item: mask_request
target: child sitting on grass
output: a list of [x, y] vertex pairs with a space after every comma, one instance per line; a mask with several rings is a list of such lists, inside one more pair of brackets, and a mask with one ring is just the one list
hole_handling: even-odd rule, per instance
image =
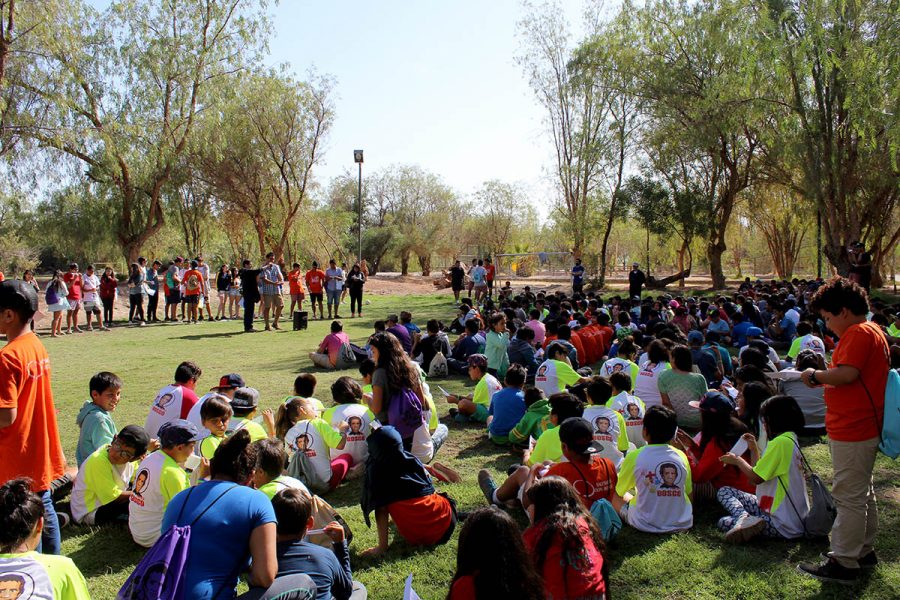
[[804, 536], [804, 521], [809, 512], [806, 482], [801, 466], [802, 457], [798, 443], [798, 434], [805, 425], [803, 412], [791, 396], [774, 396], [763, 402], [759, 414], [770, 440], [762, 457], [753, 434], [743, 434], [750, 453], [750, 462], [729, 452], [719, 458], [725, 465], [734, 465], [756, 489], [755, 495], [727, 486], [718, 490], [717, 498], [729, 515], [718, 520], [717, 527], [725, 533], [725, 540], [734, 543], [747, 541], [759, 535], [777, 539], [794, 539]]
[[559, 477], [546, 477], [529, 489], [528, 498], [534, 509], [534, 523], [523, 534], [524, 542], [536, 568], [544, 580], [544, 588], [548, 598], [605, 598], [608, 587], [608, 565], [603, 554], [605, 547], [598, 525], [582, 504], [580, 496], [569, 482]]
[[691, 472], [688, 460], [684, 453], [670, 445], [677, 431], [677, 417], [673, 410], [664, 406], [652, 406], [646, 412], [643, 425], [643, 436], [648, 445], [628, 454], [622, 464], [613, 503], [623, 522], [641, 531], [653, 533], [663, 533], [687, 530], [693, 525]]
[[372, 379], [376, 366], [375, 362], [370, 358], [367, 358], [360, 363], [358, 369], [363, 381], [362, 390], [364, 399], [368, 402], [370, 401], [373, 393], [372, 386]]
[[229, 429], [232, 434], [242, 429], [246, 429], [250, 435], [253, 442], [275, 435], [274, 425], [275, 425], [273, 412], [270, 408], [263, 412], [263, 419], [265, 423], [265, 428], [253, 420], [257, 413], [259, 401], [259, 392], [254, 388], [244, 387], [236, 389], [234, 397], [231, 401], [231, 405], [234, 415], [229, 425]]
[[509, 441], [516, 446], [528, 445], [530, 438], [539, 439], [544, 432], [551, 427], [549, 399], [545, 398], [542, 389], [530, 387], [524, 390], [524, 400], [526, 408], [526, 412], [517, 424], [509, 433]]
[[79, 467], [83, 464], [85, 460], [99, 448], [103, 447], [110, 443], [116, 435], [117, 429], [110, 413], [114, 411], [120, 400], [120, 394], [123, 383], [118, 376], [110, 372], [99, 372], [90, 379], [89, 388], [90, 400], [85, 402], [75, 420], [80, 429], [79, 438], [76, 453], [76, 461]]
[[612, 387], [607, 380], [596, 375], [584, 388], [589, 404], [584, 411], [583, 416], [593, 427], [593, 439], [600, 444], [600, 455], [611, 460], [618, 467], [629, 448], [629, 443], [626, 432], [626, 423], [623, 416], [606, 405], [611, 396]]
[[305, 483], [307, 487], [315, 493], [322, 494], [334, 489], [341, 483], [354, 463], [353, 458], [349, 453], [342, 453], [332, 460], [329, 449], [343, 450], [346, 446], [347, 436], [350, 426], [346, 421], [342, 421], [336, 430], [327, 422], [317, 415], [315, 410], [308, 399], [300, 399], [297, 408], [299, 419], [285, 435], [285, 442], [294, 453], [289, 468], [289, 472]]
[[319, 400], [314, 397], [317, 380], [314, 374], [310, 373], [302, 373], [295, 379], [293, 387], [295, 395], [310, 401], [317, 414], [321, 416], [325, 409], [324, 404]]
[[514, 598], [518, 600], [545, 600], [543, 581], [534, 568], [523, 543], [519, 528], [515, 521], [505, 512], [486, 508], [479, 508], [469, 514], [461, 529], [458, 545], [456, 569], [451, 585], [448, 600], [470, 600], [478, 598]]
[[352, 456], [354, 465], [360, 465], [364, 463], [368, 455], [366, 440], [370, 432], [371, 425], [375, 420], [375, 416], [363, 402], [362, 388], [355, 380], [348, 376], [344, 376], [337, 379], [331, 387], [332, 398], [336, 405], [324, 411], [322, 418], [334, 428], [339, 428], [341, 424], [346, 422], [349, 426], [346, 439], [346, 446], [342, 449], [331, 449], [331, 456], [334, 460], [342, 454], [348, 454]]
[[546, 461], [558, 462], [562, 456], [562, 449], [559, 437], [558, 425], [570, 417], [582, 417], [584, 412], [584, 403], [570, 392], [563, 392], [551, 396], [549, 401], [551, 409], [550, 416], [553, 427], [544, 432], [535, 444], [532, 450], [526, 450], [523, 457], [527, 465], [531, 465]]
[[196, 453], [202, 457], [211, 460], [216, 450], [224, 439], [233, 415], [232, 405], [227, 397], [217, 394], [207, 398], [201, 407], [200, 414], [203, 427], [208, 431], [209, 435], [203, 438], [197, 446]]
[[369, 452], [362, 492], [361, 505], [366, 524], [370, 526], [370, 513], [374, 510], [379, 544], [363, 552], [361, 556], [379, 556], [388, 549], [390, 520], [394, 521], [398, 534], [412, 545], [434, 546], [446, 543], [452, 535], [457, 521], [455, 505], [446, 495], [437, 493], [422, 463], [410, 453], [403, 449], [403, 441], [398, 431], [390, 426], [384, 426], [373, 432], [368, 438]]
[[450, 408], [449, 414], [459, 423], [466, 423], [470, 421], [485, 423], [489, 415], [490, 402], [493, 395], [502, 388], [498, 380], [492, 375], [487, 372], [488, 361], [484, 354], [474, 354], [468, 357], [468, 373], [471, 380], [477, 382], [472, 395], [463, 397], [451, 394], [446, 397], [447, 402], [456, 406]]
[[505, 381], [506, 386], [492, 395], [487, 423], [489, 439], [497, 445], [509, 445], [509, 433], [520, 421], [526, 413], [526, 408], [523, 388], [527, 375], [527, 370], [522, 365], [512, 364], [506, 372]]
[[632, 386], [632, 379], [626, 372], [616, 372], [609, 376], [608, 380], [612, 388], [612, 396], [606, 404], [606, 406], [616, 411], [624, 417], [626, 434], [629, 442], [637, 448], [641, 448], [645, 444], [642, 433], [643, 429], [643, 420], [646, 409], [644, 401], [628, 392]]
[[308, 490], [301, 480], [282, 474], [289, 458], [283, 445], [279, 440], [268, 438], [253, 443], [256, 449], [256, 464], [253, 474], [253, 487], [264, 493], [270, 500], [280, 491], [286, 489], [299, 489], [309, 494]]
[[71, 500], [71, 508], [72, 516], [77, 523], [85, 525], [97, 525], [128, 520], [130, 491], [129, 486], [138, 467], [138, 463], [147, 451], [150, 439], [141, 426], [129, 425], [122, 429], [106, 446], [99, 448], [82, 463], [72, 491]]

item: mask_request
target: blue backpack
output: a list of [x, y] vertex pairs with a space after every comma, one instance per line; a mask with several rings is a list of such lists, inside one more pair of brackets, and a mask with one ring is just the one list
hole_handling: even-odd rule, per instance
[[[237, 486], [237, 484], [225, 490], [188, 525], [184, 526], [173, 525], [159, 538], [143, 557], [117, 594], [116, 600], [182, 600], [184, 596], [184, 584], [186, 579], [188, 552], [191, 534], [191, 527], [226, 494]], [[191, 487], [181, 508], [176, 523], [180, 520], [192, 492], [195, 488]], [[219, 597], [217, 592], [213, 597]]]
[[889, 369], [885, 393], [884, 416], [883, 426], [881, 435], [882, 439], [879, 448], [881, 452], [892, 459], [896, 459], [900, 454], [900, 373], [894, 369]]
[[600, 528], [604, 541], [609, 542], [614, 539], [622, 528], [622, 522], [620, 517], [608, 499], [598, 499], [591, 507], [590, 512]]

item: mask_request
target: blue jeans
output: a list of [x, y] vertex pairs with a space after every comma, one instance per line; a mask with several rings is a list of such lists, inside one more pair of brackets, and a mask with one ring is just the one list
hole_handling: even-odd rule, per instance
[[52, 501], [52, 496], [49, 490], [38, 492], [44, 506], [44, 523], [40, 542], [37, 548], [38, 552], [57, 555], [61, 554], [61, 538], [58, 517]]
[[329, 289], [326, 291], [327, 295], [327, 304], [329, 308], [333, 305], [337, 308], [340, 303], [340, 298], [343, 290], [333, 290]]

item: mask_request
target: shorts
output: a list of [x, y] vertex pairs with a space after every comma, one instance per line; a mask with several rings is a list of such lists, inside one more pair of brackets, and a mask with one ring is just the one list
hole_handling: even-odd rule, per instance
[[64, 312], [70, 310], [70, 306], [68, 300], [62, 297], [58, 302], [47, 307], [48, 311], [52, 313], [60, 312]]
[[185, 294], [182, 299], [185, 304], [194, 305], [199, 303], [200, 294], [190, 295]]
[[227, 294], [231, 297], [240, 297], [241, 293], [239, 288], [234, 288], [236, 289], [230, 289]]
[[619, 509], [618, 513], [623, 523], [629, 524], [628, 514], [629, 516], [630, 503], [626, 503]]
[[86, 314], [97, 313], [95, 314], [100, 314], [101, 310], [101, 304], [98, 302], [90, 301], [90, 302], [86, 301], [83, 303], [83, 307]]
[[81, 307], [82, 303], [83, 302], [79, 299], [67, 299], [69, 304], [69, 308], [68, 310], [72, 311], [76, 311]]
[[474, 289], [479, 290], [483, 290], [487, 289], [487, 283], [480, 283], [474, 285]]
[[452, 291], [462, 291], [464, 288], [463, 283], [459, 282], [461, 283], [452, 283], [451, 286]]
[[280, 294], [274, 295], [269, 295], [267, 294], [262, 296], [262, 302], [261, 302], [263, 310], [269, 309], [273, 307], [278, 308], [283, 308], [284, 305], [282, 296]]
[[168, 295], [166, 297], [168, 303], [173, 304], [178, 304], [181, 300], [181, 295], [179, 290], [170, 290]]
[[327, 290], [327, 302], [329, 306], [336, 305], [340, 304], [340, 298], [343, 290]]
[[219, 290], [217, 294], [218, 299], [220, 303], [225, 301], [227, 295], [227, 291], [223, 290]]
[[310, 298], [313, 303], [319, 302], [317, 303], [321, 304], [323, 299], [323, 295], [321, 292], [317, 293], [312, 293], [311, 291], [310, 296]]
[[482, 404], [475, 404], [476, 411], [473, 414], [469, 415], [469, 419], [481, 423], [485, 423], [489, 415], [488, 407]]
[[301, 302], [304, 298], [304, 294], [300, 293], [295, 294], [293, 293], [290, 295], [292, 302]]

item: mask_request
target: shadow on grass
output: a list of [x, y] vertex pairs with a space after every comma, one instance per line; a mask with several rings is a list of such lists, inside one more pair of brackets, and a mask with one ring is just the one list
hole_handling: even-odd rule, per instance
[[82, 527], [74, 526], [63, 529], [64, 539], [83, 536], [87, 538], [78, 549], [68, 555], [77, 565], [86, 578], [118, 572], [125, 570], [130, 571], [142, 558], [146, 550], [134, 543], [126, 525], [110, 525], [102, 527]]

